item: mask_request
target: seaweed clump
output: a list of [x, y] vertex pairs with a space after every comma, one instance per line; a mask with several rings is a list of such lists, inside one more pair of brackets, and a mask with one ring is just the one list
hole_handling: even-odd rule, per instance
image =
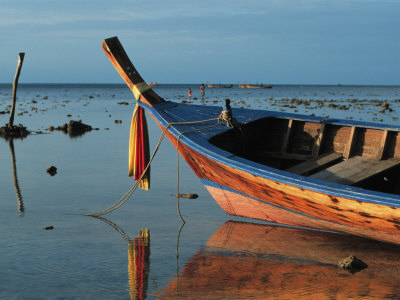
[[353, 274], [362, 270], [368, 267], [368, 265], [364, 262], [353, 255], [350, 256], [343, 259], [338, 262], [338, 267], [343, 270], [348, 271], [348, 272]]
[[14, 138], [23, 138], [30, 134], [30, 131], [26, 130], [28, 129], [22, 125], [23, 124], [9, 126], [8, 124], [4, 125], [6, 126], [0, 127], [0, 137], [7, 139]]
[[84, 124], [81, 120], [77, 121], [71, 120], [68, 124], [66, 123], [62, 125], [55, 128], [52, 126], [49, 127], [49, 131], [58, 130], [63, 132], [71, 137], [75, 137], [80, 136], [87, 132], [92, 130], [93, 129], [90, 125]]

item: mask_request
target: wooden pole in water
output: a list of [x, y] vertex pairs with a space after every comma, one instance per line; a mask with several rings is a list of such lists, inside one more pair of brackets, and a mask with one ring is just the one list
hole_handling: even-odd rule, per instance
[[16, 103], [16, 96], [18, 81], [20, 74], [24, 58], [25, 53], [19, 53], [19, 56], [17, 68], [14, 79], [13, 85], [12, 104], [9, 121], [8, 125], [9, 129], [13, 127], [15, 111]]

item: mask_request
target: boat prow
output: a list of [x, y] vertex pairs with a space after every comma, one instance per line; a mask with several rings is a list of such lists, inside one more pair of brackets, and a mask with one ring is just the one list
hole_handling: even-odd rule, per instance
[[104, 51], [107, 56], [127, 85], [131, 90], [137, 100], [150, 106], [152, 106], [164, 102], [164, 100], [155, 93], [151, 88], [143, 79], [137, 71], [126, 53], [118, 38], [117, 37], [113, 37], [103, 41], [102, 47]]

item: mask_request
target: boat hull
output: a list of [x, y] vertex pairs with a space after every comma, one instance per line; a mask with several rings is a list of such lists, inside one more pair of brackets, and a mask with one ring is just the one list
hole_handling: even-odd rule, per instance
[[294, 212], [295, 211], [286, 210], [276, 206], [254, 198], [236, 192], [223, 187], [222, 186], [218, 187], [204, 183], [205, 187], [214, 199], [223, 210], [230, 215], [266, 221], [280, 224], [325, 230], [339, 232], [344, 232], [377, 240], [399, 244], [399, 239], [394, 235], [363, 228], [357, 228], [327, 221]]
[[[386, 242], [400, 244], [400, 208], [376, 203], [367, 202], [294, 186], [286, 183], [258, 176], [213, 159], [182, 143], [179, 143], [179, 151], [181, 155], [199, 178], [216, 201], [225, 212], [231, 215], [277, 223], [353, 234]], [[177, 139], [172, 133], [166, 132], [173, 145], [177, 146]], [[162, 125], [157, 122], [162, 129]]]
[[208, 87], [211, 88], [230, 88], [234, 85], [231, 84], [223, 85], [218, 85], [208, 84]]

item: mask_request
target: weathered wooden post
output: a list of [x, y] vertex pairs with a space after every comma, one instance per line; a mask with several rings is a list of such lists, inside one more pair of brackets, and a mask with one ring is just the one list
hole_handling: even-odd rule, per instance
[[13, 85], [12, 104], [8, 126], [10, 128], [12, 128], [13, 127], [14, 119], [16, 104], [16, 95], [17, 91], [18, 81], [20, 74], [24, 58], [25, 53], [19, 53], [19, 58], [17, 68], [14, 79]]

